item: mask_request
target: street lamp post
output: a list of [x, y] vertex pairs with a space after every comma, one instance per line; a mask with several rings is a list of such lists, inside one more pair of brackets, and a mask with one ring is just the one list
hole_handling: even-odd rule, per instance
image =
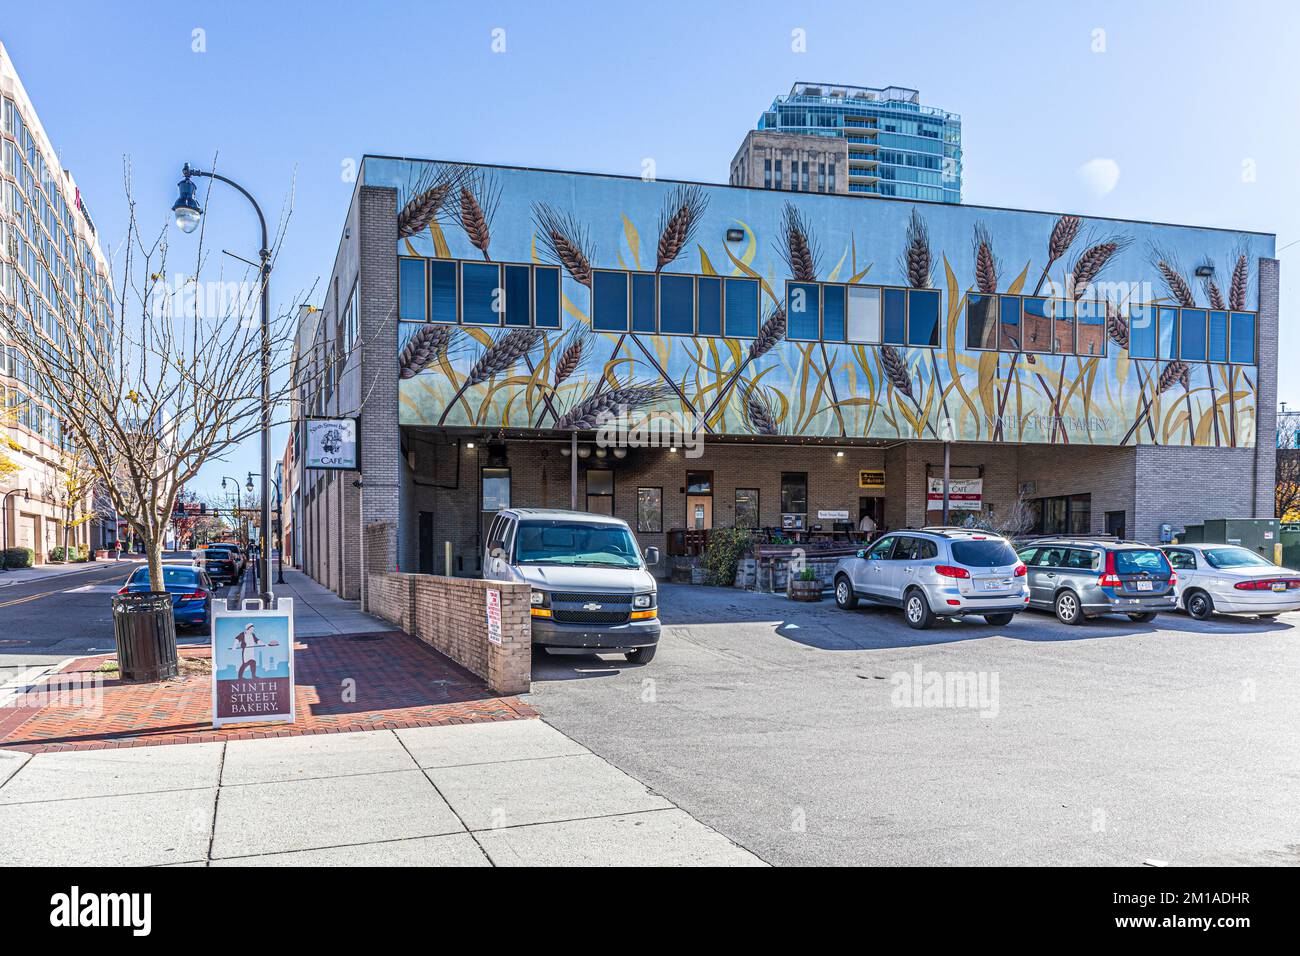
[[[241, 488], [237, 479], [225, 475], [222, 479], [222, 487], [225, 491], [229, 480], [233, 485], [235, 490], [236, 506], [234, 516], [234, 521], [235, 533], [237, 538], [243, 538], [242, 529], [243, 525]], [[248, 541], [242, 539], [240, 543], [246, 546]]]
[[6, 550], [8, 546], [7, 534], [8, 522], [8, 500], [12, 495], [21, 493], [26, 501], [29, 497], [29, 491], [25, 488], [8, 490], [0, 500], [0, 550]]
[[[283, 574], [283, 502], [281, 486], [279, 481], [273, 478], [272, 482], [276, 492], [276, 549], [277, 555], [276, 584], [285, 584]], [[249, 471], [246, 488], [251, 493], [253, 489], [253, 478], [258, 474]], [[264, 528], [262, 535], [264, 547], [269, 543], [269, 534]]]
[[[271, 449], [270, 366], [269, 280], [271, 269], [271, 255], [266, 220], [258, 203], [246, 189], [234, 181], [215, 172], [196, 169], [186, 163], [183, 167], [178, 197], [172, 208], [176, 224], [183, 232], [192, 233], [199, 225], [203, 212], [195, 196], [197, 190], [192, 177], [204, 177], [227, 184], [242, 194], [255, 209], [261, 229], [260, 263], [261, 303], [261, 474], [262, 480], [261, 521], [263, 529], [269, 528], [270, 519], [270, 471]], [[274, 597], [270, 583], [270, 564], [269, 549], [263, 548], [259, 563], [259, 582], [263, 607], [271, 607]]]

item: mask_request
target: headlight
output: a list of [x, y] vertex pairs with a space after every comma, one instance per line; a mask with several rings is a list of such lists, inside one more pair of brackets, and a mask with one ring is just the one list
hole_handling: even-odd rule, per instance
[[646, 609], [654, 606], [655, 595], [652, 593], [647, 594], [639, 594], [634, 596], [633, 601], [633, 607], [637, 609]]
[[531, 593], [531, 606], [543, 606], [546, 602], [546, 598], [544, 593], [535, 589]]

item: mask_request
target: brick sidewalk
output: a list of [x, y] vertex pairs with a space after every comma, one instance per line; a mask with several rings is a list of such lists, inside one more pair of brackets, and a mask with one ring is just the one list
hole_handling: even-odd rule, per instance
[[[94, 749], [375, 730], [506, 720], [536, 716], [536, 712], [514, 697], [495, 697], [479, 679], [420, 642], [399, 631], [299, 637], [295, 644], [296, 723], [239, 724], [216, 730], [211, 725], [211, 675], [189, 676], [159, 683], [130, 684], [114, 678], [103, 681], [103, 713], [96, 717], [50, 704], [40, 708], [0, 708], [0, 749], [40, 752]], [[78, 659], [59, 672], [64, 674], [94, 671], [112, 655]], [[182, 649], [182, 658], [209, 658], [209, 647]], [[344, 701], [344, 680], [355, 680], [355, 702]]]

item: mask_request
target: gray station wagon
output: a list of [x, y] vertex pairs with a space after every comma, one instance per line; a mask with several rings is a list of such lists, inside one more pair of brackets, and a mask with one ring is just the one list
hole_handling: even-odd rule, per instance
[[1054, 537], [1022, 542], [1017, 554], [1027, 567], [1030, 607], [1053, 611], [1062, 623], [1073, 625], [1100, 614], [1123, 613], [1135, 622], [1149, 622], [1158, 612], [1176, 609], [1176, 575], [1161, 549], [1138, 543], [1086, 537]]

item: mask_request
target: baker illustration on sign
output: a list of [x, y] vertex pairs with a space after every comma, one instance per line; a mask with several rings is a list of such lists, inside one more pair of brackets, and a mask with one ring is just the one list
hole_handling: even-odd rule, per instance
[[264, 648], [277, 647], [279, 642], [273, 641], [263, 643], [256, 634], [254, 624], [250, 623], [235, 637], [239, 646], [230, 648], [240, 652], [240, 664], [237, 674], [237, 679], [244, 679], [246, 669], [253, 680], [257, 679], [257, 652]]
[[339, 430], [335, 428], [330, 428], [325, 433], [322, 439], [321, 446], [323, 451], [328, 454], [336, 454], [342, 449], [342, 436]]
[[213, 712], [215, 724], [243, 721], [293, 720], [293, 643], [290, 599], [282, 599], [274, 610], [256, 608], [232, 611], [214, 607], [213, 634]]

